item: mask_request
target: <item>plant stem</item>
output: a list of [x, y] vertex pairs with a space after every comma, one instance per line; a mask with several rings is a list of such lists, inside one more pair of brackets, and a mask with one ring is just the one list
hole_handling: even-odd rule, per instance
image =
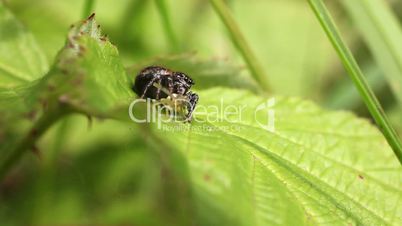
[[393, 150], [400, 163], [402, 164], [402, 144], [397, 134], [389, 122], [385, 113], [375, 95], [369, 86], [362, 72], [352, 54], [342, 39], [335, 24], [322, 0], [308, 0], [311, 7], [320, 23], [338, 54], [355, 85], [364, 101], [368, 109]]
[[210, 0], [211, 4], [213, 5], [214, 9], [229, 31], [232, 41], [237, 48], [240, 52], [243, 58], [247, 64], [249, 69], [255, 80], [256, 80], [263, 90], [270, 91], [270, 87], [268, 81], [268, 77], [264, 71], [263, 67], [261, 65], [258, 61], [255, 55], [247, 43], [244, 37], [235, 21], [230, 12], [228, 8], [222, 0]]
[[63, 117], [65, 118], [60, 119], [58, 125], [56, 133], [55, 131], [55, 136], [53, 140], [52, 146], [49, 151], [49, 156], [50, 156], [47, 162], [46, 163], [48, 166], [53, 165], [56, 161], [59, 154], [63, 147], [63, 145], [65, 141], [66, 134], [72, 123], [71, 122], [71, 118], [67, 117]]
[[0, 165], [0, 179], [3, 179], [6, 174], [11, 167], [17, 162], [26, 151], [35, 148], [35, 143], [47, 130], [54, 123], [59, 119], [70, 112], [69, 108], [64, 105], [55, 105], [55, 108], [50, 108], [47, 112], [42, 115], [29, 131], [26, 135], [19, 143], [10, 153]]
[[82, 18], [87, 18], [92, 12], [94, 8], [95, 4], [95, 0], [85, 0], [85, 6], [84, 4], [83, 14]]
[[170, 18], [167, 5], [165, 1], [166, 0], [155, 0], [161, 19], [162, 24], [165, 31], [166, 36], [171, 45], [173, 50], [177, 51], [179, 49], [179, 45], [174, 31], [173, 28]]

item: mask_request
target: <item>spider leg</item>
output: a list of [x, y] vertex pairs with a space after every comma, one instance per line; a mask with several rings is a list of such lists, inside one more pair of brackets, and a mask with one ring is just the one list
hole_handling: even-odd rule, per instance
[[187, 106], [187, 111], [186, 120], [187, 122], [191, 122], [192, 120], [192, 115], [196, 106], [197, 103], [199, 99], [199, 97], [196, 93], [192, 93], [191, 91], [187, 93]]
[[160, 87], [157, 87], [156, 98], [158, 101], [160, 98], [160, 93], [162, 85], [161, 84], [161, 79], [158, 79], [158, 86]]
[[140, 98], [143, 99], [148, 90], [152, 85], [153, 87], [154, 82], [159, 79], [161, 78], [158, 77], [154, 77], [146, 86], [143, 92], [143, 93]]
[[172, 98], [173, 98], [172, 94], [169, 90], [164, 87], [161, 86], [163, 85], [159, 82], [160, 83], [155, 83], [153, 84], [154, 86], [155, 87], [159, 90], [157, 90], [160, 94], [160, 90], [161, 91]]
[[173, 90], [172, 85], [173, 87], [173, 81], [169, 78], [167, 78], [167, 84], [168, 88], [166, 88], [168, 89], [164, 88], [161, 90], [167, 95], [171, 97], [172, 100], [173, 98], [172, 93], [173, 95]]

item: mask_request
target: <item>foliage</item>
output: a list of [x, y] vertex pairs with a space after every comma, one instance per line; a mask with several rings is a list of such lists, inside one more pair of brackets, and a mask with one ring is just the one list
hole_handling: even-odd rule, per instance
[[[325, 110], [317, 104], [299, 97], [264, 93], [260, 83], [237, 63], [208, 58], [203, 60], [193, 54], [185, 53], [154, 57], [152, 47], [146, 51], [148, 39], [141, 36], [133, 47], [126, 47], [140, 34], [125, 27], [123, 35], [110, 28], [110, 38], [105, 37], [93, 16], [72, 26], [64, 36], [64, 46], [56, 53], [53, 47], [61, 43], [60, 23], [56, 20], [50, 21], [49, 27], [56, 26], [48, 48], [45, 44], [44, 25], [36, 26], [26, 22], [33, 31], [32, 35], [4, 5], [0, 4], [0, 97], [0, 175], [2, 179], [0, 194], [0, 222], [5, 225], [105, 224], [164, 225], [402, 225], [402, 206], [399, 198], [402, 194], [402, 168], [383, 135], [369, 120], [360, 118], [350, 112]], [[241, 114], [225, 116], [221, 114], [197, 109], [192, 123], [177, 122], [138, 124], [131, 121], [127, 113], [130, 102], [136, 99], [131, 87], [135, 75], [143, 66], [157, 64], [188, 73], [196, 82], [195, 90], [200, 96], [199, 106], [209, 107], [218, 106], [220, 110], [236, 107], [243, 109]], [[166, 37], [174, 53], [182, 49], [182, 35], [176, 32], [175, 20], [164, 22]], [[165, 1], [157, 0], [155, 8], [163, 20], [171, 16]], [[10, 4], [22, 21], [31, 9], [21, 10], [25, 0]], [[137, 10], [147, 3], [126, 0], [122, 4], [134, 5]], [[134, 113], [144, 114], [144, 106], [135, 106]], [[267, 114], [274, 118], [274, 127], [265, 127], [269, 121]], [[141, 14], [128, 23], [139, 25]], [[45, 20], [51, 12], [45, 12], [38, 20]], [[37, 3], [39, 8], [49, 3], [44, 0]], [[104, 10], [113, 2], [104, 1]], [[273, 81], [272, 90], [278, 90], [278, 86]], [[54, 8], [66, 4], [59, 1]], [[69, 7], [77, 7], [74, 0], [66, 11]], [[84, 5], [84, 12], [88, 12], [88, 5]], [[95, 1], [86, 1], [90, 6]], [[290, 3], [293, 8], [299, 3]], [[151, 41], [158, 43], [159, 37]], [[306, 87], [313, 87], [307, 81]], [[152, 13], [143, 14], [152, 17]]]

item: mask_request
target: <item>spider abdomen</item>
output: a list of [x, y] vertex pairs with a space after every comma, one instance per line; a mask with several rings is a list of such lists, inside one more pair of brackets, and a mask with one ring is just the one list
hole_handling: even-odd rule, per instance
[[[171, 76], [173, 72], [167, 69], [161, 67], [155, 66], [150, 66], [140, 71], [135, 80], [135, 85], [134, 83], [133, 89], [136, 94], [142, 98], [147, 98], [154, 99], [158, 100], [162, 98], [165, 98], [169, 95], [159, 90], [159, 88], [155, 87], [152, 83], [160, 83], [162, 87], [168, 88], [169, 80], [171, 80]], [[159, 96], [156, 95], [159, 93]]]

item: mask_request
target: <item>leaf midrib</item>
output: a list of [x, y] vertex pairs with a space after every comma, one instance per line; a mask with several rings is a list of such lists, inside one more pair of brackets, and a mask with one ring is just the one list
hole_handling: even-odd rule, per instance
[[[282, 139], [286, 141], [310, 150], [312, 152], [331, 162], [348, 169], [359, 173], [363, 171], [360, 169], [354, 168], [353, 166], [345, 164], [334, 159], [328, 157], [317, 151], [315, 151], [312, 147], [308, 146], [305, 145], [292, 140], [284, 136], [277, 132], [277, 133], [262, 129], [259, 127], [243, 123], [237, 122], [237, 124], [255, 129], [262, 130], [262, 132], [267, 132]], [[394, 191], [398, 192], [402, 192], [402, 189], [389, 184], [385, 184], [385, 183], [375, 178], [368, 174], [364, 174], [367, 179], [371, 179], [372, 181], [377, 183], [382, 186], [386, 189], [391, 189]], [[338, 136], [338, 133], [328, 133], [328, 135], [331, 135]], [[221, 131], [225, 134], [229, 134], [230, 133], [225, 133], [225, 131], [219, 130]], [[223, 121], [224, 119], [217, 117]], [[217, 126], [210, 124], [212, 123], [208, 123], [215, 127]], [[302, 132], [304, 131], [302, 130], [296, 130]]]
[[[378, 219], [389, 225], [389, 223], [384, 220], [373, 211], [365, 207], [361, 204], [344, 193], [326, 183], [326, 182], [321, 180], [314, 175], [310, 174], [289, 161], [263, 147], [253, 143], [239, 136], [231, 134], [230, 135], [234, 136], [239, 139], [244, 143], [250, 146], [254, 146], [259, 151], [264, 154], [267, 154], [272, 160], [276, 162], [281, 166], [286, 169], [292, 174], [303, 180], [306, 184], [310, 184], [309, 185], [337, 207], [337, 208], [341, 210], [347, 215], [353, 218], [357, 223], [358, 221], [360, 225], [364, 225], [363, 224], [356, 215], [348, 211], [346, 207], [326, 193], [321, 189], [320, 189], [313, 183], [301, 174], [298, 173], [289, 166], [290, 165], [311, 176], [322, 183], [324, 185], [330, 188], [343, 195], [353, 202], [357, 205], [371, 213]], [[286, 184], [279, 177], [275, 177], [280, 181], [286, 186]], [[312, 196], [307, 195], [314, 200], [318, 203], [318, 200]], [[262, 164], [268, 168], [267, 163]], [[299, 190], [305, 194], [307, 194], [306, 192]], [[254, 156], [256, 154], [249, 152]], [[275, 174], [271, 170], [271, 173]], [[291, 192], [290, 188], [288, 191]]]
[[[286, 169], [291, 173], [297, 176], [302, 179], [306, 183], [311, 185], [316, 191], [320, 193], [336, 206], [346, 214], [354, 219], [361, 224], [364, 224], [352, 213], [347, 211], [347, 209], [340, 203], [339, 203], [330, 196], [320, 189], [318, 188], [301, 174], [299, 174], [290, 168], [285, 162], [288, 162], [288, 164], [310, 175], [314, 178], [319, 181], [324, 185], [334, 190], [348, 198], [352, 202], [369, 212], [378, 219], [386, 224], [390, 224], [383, 219], [374, 212], [353, 199], [344, 193], [331, 186], [324, 181], [321, 180], [314, 175], [304, 171], [304, 170], [296, 166], [292, 163], [278, 155], [270, 151], [265, 148], [251, 142], [242, 137], [229, 133], [225, 132], [215, 125], [208, 123], [210, 125], [216, 128], [220, 131], [225, 134], [233, 137], [240, 140], [247, 145], [256, 147], [260, 151], [261, 149], [264, 150], [263, 154], [267, 154], [274, 161]], [[249, 151], [250, 154], [257, 158], [258, 158], [255, 154]], [[272, 134], [277, 136], [283, 140], [284, 138], [276, 134]], [[283, 183], [286, 187], [286, 183], [285, 183], [277, 177], [277, 179]], [[265, 162], [263, 165], [269, 169]], [[342, 210], [338, 207], [342, 205]], [[272, 174], [275, 175], [274, 172], [271, 171]], [[238, 123], [245, 126], [250, 126], [246, 125]], [[287, 190], [290, 192], [292, 190]]]
[[[282, 167], [286, 168], [289, 172], [293, 174], [299, 176], [297, 177], [302, 178], [305, 183], [310, 184], [316, 190], [321, 193], [323, 193], [322, 191], [318, 189], [310, 182], [302, 176], [301, 175], [296, 173], [292, 170], [284, 163], [278, 157], [274, 157], [275, 154], [274, 154], [267, 150], [239, 136], [233, 134], [227, 133], [226, 133], [218, 127], [210, 123], [207, 123], [216, 128], [223, 133], [243, 142], [245, 144], [249, 146], [254, 147], [257, 149], [262, 149], [266, 150], [266, 152], [262, 152], [263, 154], [267, 154], [271, 159]], [[275, 176], [278, 181], [282, 183], [285, 187], [288, 187], [286, 182], [282, 180], [278, 177], [275, 175], [274, 171], [270, 169], [269, 164], [262, 160], [251, 151], [246, 151], [252, 156], [260, 161], [262, 165], [266, 167], [271, 173], [271, 174]], [[336, 200], [328, 199], [331, 202], [339, 209], [341, 210], [347, 215], [354, 219], [362, 225], [362, 223], [358, 220], [356, 216], [350, 213], [343, 209], [340, 209], [337, 204]], [[291, 189], [287, 189], [293, 197], [297, 200], [298, 200], [297, 205], [302, 205], [303, 210], [306, 210], [301, 199], [300, 199], [293, 193]], [[309, 195], [307, 196], [311, 198], [315, 201], [313, 202], [318, 202], [318, 201]], [[324, 193], [323, 197], [330, 197]], [[342, 216], [337, 215], [338, 217], [342, 219]], [[303, 190], [302, 193], [306, 194]], [[274, 160], [277, 159], [277, 161]], [[286, 161], [288, 160], [283, 160]]]

